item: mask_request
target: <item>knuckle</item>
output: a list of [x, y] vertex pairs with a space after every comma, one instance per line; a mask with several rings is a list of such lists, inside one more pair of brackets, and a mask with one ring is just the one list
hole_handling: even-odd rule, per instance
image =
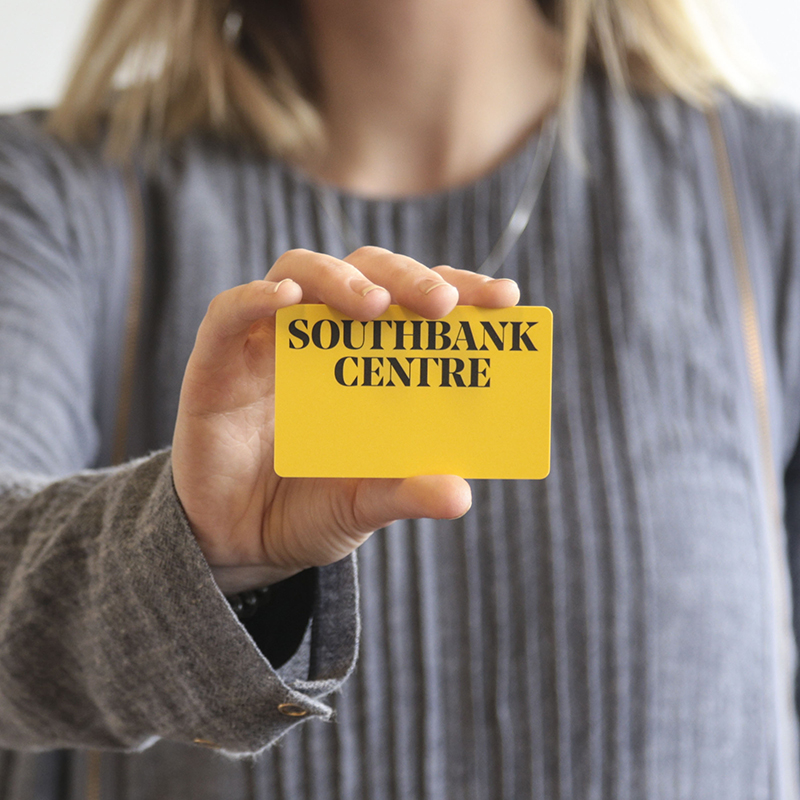
[[315, 267], [316, 277], [322, 282], [328, 281], [332, 280], [338, 282], [346, 281], [356, 272], [353, 266], [332, 257], [323, 257]]
[[453, 285], [463, 283], [464, 280], [468, 280], [472, 277], [472, 273], [465, 274], [465, 271], [455, 269], [448, 266], [435, 266], [431, 271], [444, 281]]
[[301, 248], [296, 248], [285, 251], [277, 258], [269, 272], [268, 277], [274, 273], [282, 275], [290, 270], [293, 264], [296, 264], [299, 260], [307, 258], [313, 255], [311, 251]]
[[383, 257], [389, 255], [393, 255], [392, 252], [384, 248], [372, 245], [362, 245], [350, 255], [354, 258], [370, 258]]
[[439, 265], [432, 268], [432, 271], [439, 275], [441, 277], [449, 281], [465, 279], [470, 279], [476, 276], [476, 274], [469, 270], [454, 268], [448, 265]]
[[296, 260], [302, 258], [306, 258], [315, 255], [313, 252], [305, 248], [292, 248], [281, 255], [278, 260]]
[[208, 305], [207, 309], [206, 316], [213, 320], [219, 319], [222, 316], [225, 304], [225, 299], [221, 293], [212, 298]]

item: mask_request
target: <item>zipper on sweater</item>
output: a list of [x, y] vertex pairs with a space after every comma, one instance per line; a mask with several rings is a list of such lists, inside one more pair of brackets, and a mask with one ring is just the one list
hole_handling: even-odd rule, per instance
[[771, 422], [769, 412], [766, 370], [760, 334], [758, 314], [734, 183], [721, 123], [718, 112], [709, 113], [709, 125], [715, 147], [719, 177], [733, 255], [737, 285], [740, 300], [741, 320], [747, 363], [757, 418], [762, 464], [772, 521], [778, 528], [782, 527], [779, 497], [771, 440]]
[[[123, 170], [123, 178], [130, 216], [131, 229], [131, 252], [128, 297], [124, 332], [122, 361], [112, 451], [112, 465], [124, 463], [127, 457], [130, 417], [132, 405], [143, 297], [145, 241], [144, 216], [139, 185], [134, 171], [132, 167]], [[101, 781], [102, 753], [97, 750], [90, 750], [87, 755], [85, 800], [101, 800]]]
[[[732, 253], [740, 305], [741, 323], [747, 365], [755, 409], [760, 448], [760, 462], [768, 513], [767, 547], [774, 613], [773, 646], [778, 671], [792, 661], [790, 646], [781, 633], [792, 630], [792, 612], [788, 601], [790, 590], [786, 574], [784, 532], [776, 465], [773, 454], [766, 365], [760, 331], [759, 318], [737, 195], [724, 131], [718, 109], [713, 108], [706, 114], [713, 145]], [[792, 680], [783, 681], [779, 671], [774, 677], [778, 736], [777, 747], [779, 760], [774, 778], [777, 798], [794, 798], [798, 796], [797, 773], [794, 763], [796, 756], [794, 746], [796, 735], [792, 729], [795, 707]]]
[[130, 416], [133, 400], [133, 394], [143, 301], [145, 244], [144, 217], [140, 188], [132, 167], [124, 171], [125, 188], [130, 212], [131, 228], [131, 258], [127, 309], [125, 321], [123, 358], [122, 362], [112, 456], [112, 464], [116, 465], [124, 462], [127, 458]]
[[92, 750], [87, 753], [86, 770], [86, 800], [101, 800], [100, 784], [101, 764], [101, 752], [96, 750]]

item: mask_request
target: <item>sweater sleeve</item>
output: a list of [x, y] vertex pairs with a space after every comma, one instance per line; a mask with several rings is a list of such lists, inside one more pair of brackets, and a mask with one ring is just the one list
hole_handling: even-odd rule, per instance
[[161, 738], [207, 744], [234, 753], [251, 753], [268, 746], [295, 724], [311, 717], [330, 719], [332, 710], [319, 699], [337, 688], [352, 668], [357, 637], [355, 566], [352, 558], [317, 571], [313, 611], [303, 648], [279, 670], [273, 668], [221, 594], [191, 532], [173, 487], [168, 450], [116, 468], [90, 469], [98, 460], [100, 437], [96, 399], [99, 377], [97, 354], [103, 343], [104, 270], [126, 246], [127, 232], [120, 230], [121, 182], [113, 169], [81, 163], [82, 156], [48, 141], [31, 118], [0, 120], [0, 744], [10, 748], [95, 747], [137, 749]]

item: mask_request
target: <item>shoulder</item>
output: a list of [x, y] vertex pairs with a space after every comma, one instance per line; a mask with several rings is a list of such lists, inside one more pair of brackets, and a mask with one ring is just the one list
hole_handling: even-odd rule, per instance
[[768, 174], [764, 177], [773, 177], [777, 174], [785, 174], [790, 161], [794, 159], [795, 165], [800, 151], [800, 112], [775, 103], [748, 103], [726, 96], [721, 99], [719, 107], [727, 135], [745, 149], [745, 153], [754, 166], [762, 168]]
[[798, 274], [797, 243], [800, 232], [800, 112], [777, 105], [751, 105], [727, 99], [720, 104], [720, 113], [742, 213], [753, 221], [767, 234], [767, 246], [781, 267], [784, 280], [787, 272]]
[[6, 239], [9, 235], [29, 243], [38, 241], [62, 252], [78, 265], [87, 266], [108, 260], [120, 239], [124, 241], [128, 234], [129, 209], [124, 179], [120, 168], [105, 161], [99, 146], [71, 145], [61, 141], [47, 131], [45, 111], [31, 111], [17, 114], [0, 116], [0, 234]]
[[784, 238], [788, 232], [787, 226], [795, 225], [800, 198], [800, 113], [777, 105], [752, 105], [726, 98], [720, 103], [720, 115], [739, 191], [752, 197], [751, 213], [761, 215], [774, 236]]
[[[707, 112], [671, 94], [619, 96], [605, 83], [594, 89], [595, 117], [601, 119], [598, 134], [606, 140], [599, 155], [600, 159], [612, 159], [638, 180], [647, 182], [660, 191], [677, 184], [694, 187], [702, 174], [717, 183], [713, 141]], [[775, 103], [753, 103], [722, 94], [716, 100], [714, 108], [720, 119], [742, 209], [774, 244], [784, 239], [800, 201], [800, 113]]]
[[112, 186], [120, 182], [120, 169], [103, 159], [100, 145], [70, 145], [60, 140], [48, 132], [46, 125], [47, 112], [38, 110], [9, 115], [0, 115], [0, 178], [5, 183], [24, 182], [39, 186], [42, 190], [69, 191], [75, 187], [93, 187], [96, 191], [104, 184]]
[[[589, 72], [584, 89], [583, 112], [599, 135], [610, 137], [622, 147], [647, 150], [665, 160], [693, 160], [702, 141], [707, 140], [708, 124], [704, 110], [671, 93], [626, 93], [615, 91], [604, 76]], [[800, 112], [769, 102], [755, 103], [739, 99], [721, 92], [715, 102], [731, 145], [743, 148], [754, 167], [765, 171], [763, 177], [786, 176], [786, 169], [792, 159], [796, 163], [800, 146]]]
[[745, 159], [754, 178], [776, 186], [784, 185], [788, 182], [797, 183], [797, 169], [800, 164], [800, 112], [775, 103], [752, 104], [724, 96], [718, 105], [726, 135], [731, 147], [737, 148]]
[[27, 112], [0, 116], [0, 278], [5, 292], [16, 286], [19, 291], [43, 291], [74, 292], [82, 301], [71, 310], [92, 324], [101, 319], [104, 307], [114, 305], [109, 299], [124, 293], [132, 250], [131, 210], [129, 196], [121, 170], [105, 161], [99, 147], [68, 145], [47, 132], [45, 112]]

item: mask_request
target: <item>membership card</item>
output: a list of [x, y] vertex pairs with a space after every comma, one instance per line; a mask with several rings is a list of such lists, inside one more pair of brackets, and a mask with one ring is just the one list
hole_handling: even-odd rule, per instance
[[427, 320], [395, 305], [375, 321], [354, 321], [320, 304], [305, 304], [279, 309], [276, 320], [275, 469], [283, 477], [405, 477], [434, 474], [455, 474], [467, 478], [540, 479], [548, 475], [550, 463], [552, 356], [552, 312], [546, 307], [516, 307], [497, 310], [460, 306], [444, 319]]

